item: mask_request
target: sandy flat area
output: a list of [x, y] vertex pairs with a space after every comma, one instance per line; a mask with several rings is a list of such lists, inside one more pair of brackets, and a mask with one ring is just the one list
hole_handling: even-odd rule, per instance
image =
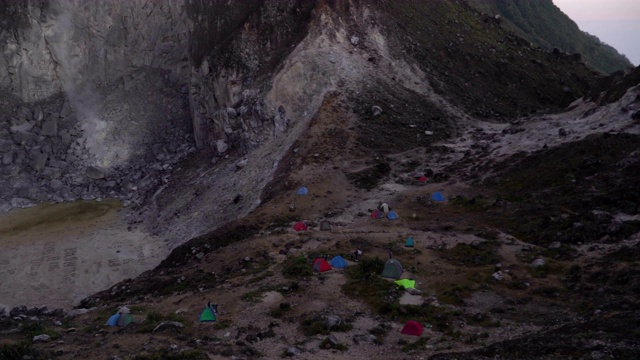
[[68, 204], [44, 204], [31, 208], [14, 210], [0, 215], [0, 307], [10, 308], [17, 305], [71, 308], [86, 296], [109, 287], [119, 281], [136, 276], [144, 271], [155, 267], [169, 252], [164, 240], [133, 228], [129, 230], [120, 203], [116, 201], [82, 201]]

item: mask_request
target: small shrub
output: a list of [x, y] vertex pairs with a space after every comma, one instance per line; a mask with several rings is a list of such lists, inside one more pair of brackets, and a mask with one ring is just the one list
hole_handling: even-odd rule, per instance
[[285, 277], [289, 278], [298, 279], [307, 277], [313, 275], [313, 271], [312, 267], [307, 258], [303, 256], [294, 257], [287, 259], [283, 265], [282, 273]]
[[0, 345], [0, 359], [14, 359], [33, 358], [37, 358], [37, 352], [31, 345], [30, 341], [22, 341], [15, 344], [8, 344]]
[[403, 346], [402, 351], [405, 353], [412, 353], [418, 351], [424, 350], [426, 347], [427, 343], [429, 339], [426, 337], [422, 337], [420, 338], [414, 342]]
[[167, 350], [163, 350], [147, 355], [139, 355], [134, 358], [136, 360], [205, 360], [209, 358], [199, 349], [189, 349], [176, 353], [174, 353]]

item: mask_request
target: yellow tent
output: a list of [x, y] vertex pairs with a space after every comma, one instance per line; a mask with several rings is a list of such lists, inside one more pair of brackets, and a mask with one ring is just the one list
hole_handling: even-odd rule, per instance
[[395, 283], [403, 287], [404, 288], [415, 288], [415, 280], [403, 279], [399, 279], [401, 280], [396, 280]]

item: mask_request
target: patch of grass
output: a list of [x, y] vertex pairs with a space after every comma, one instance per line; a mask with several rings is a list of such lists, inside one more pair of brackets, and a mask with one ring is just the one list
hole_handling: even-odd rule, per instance
[[438, 307], [426, 304], [420, 305], [401, 305], [397, 303], [387, 303], [380, 309], [380, 313], [390, 318], [395, 321], [404, 322], [410, 320], [417, 321], [424, 325], [428, 324], [431, 325], [434, 330], [449, 334], [453, 331], [452, 322], [453, 318], [461, 315], [460, 313], [450, 311], [442, 307]]
[[355, 266], [351, 266], [346, 268], [345, 274], [348, 278], [347, 283], [342, 287], [342, 291], [348, 296], [363, 301], [369, 305], [372, 309], [377, 310], [383, 305], [385, 296], [388, 292], [390, 288], [395, 288], [395, 284], [383, 279], [379, 276], [384, 268], [384, 262], [378, 258], [369, 258], [365, 257]]
[[347, 177], [356, 187], [367, 190], [370, 190], [376, 187], [380, 180], [390, 173], [391, 167], [389, 163], [385, 162], [380, 162], [373, 166], [355, 173], [348, 174]]
[[312, 266], [308, 260], [305, 256], [298, 256], [289, 258], [284, 262], [282, 270], [282, 274], [286, 277], [292, 279], [299, 279], [307, 277], [313, 275], [313, 271]]
[[345, 351], [349, 349], [349, 347], [345, 344], [340, 343], [333, 345], [327, 336], [318, 346], [322, 349], [335, 349], [341, 351]]
[[57, 340], [62, 336], [58, 332], [52, 329], [45, 327], [39, 322], [33, 322], [27, 324], [22, 327], [21, 332], [24, 336], [30, 340], [35, 336], [45, 334], [50, 336], [51, 340]]
[[145, 355], [139, 355], [134, 358], [136, 360], [206, 360], [209, 358], [199, 349], [188, 349], [177, 353], [171, 352], [167, 350], [163, 350], [155, 352], [151, 354]]
[[250, 279], [245, 283], [250, 284], [258, 282], [259, 282], [270, 277], [272, 277], [275, 275], [272, 271], [268, 271], [268, 269], [258, 276]]
[[33, 348], [30, 341], [22, 341], [15, 344], [8, 344], [0, 345], [0, 359], [17, 360], [27, 358], [38, 358], [38, 354], [37, 350]]
[[291, 310], [290, 303], [286, 302], [284, 303], [280, 303], [278, 307], [273, 309], [269, 312], [269, 315], [275, 318], [280, 318], [286, 313]]
[[430, 340], [426, 337], [420, 337], [419, 339], [412, 343], [403, 346], [402, 351], [405, 353], [413, 353], [419, 351], [425, 350], [428, 340]]
[[260, 288], [261, 289], [254, 290], [244, 293], [241, 297], [242, 300], [248, 302], [257, 303], [261, 301], [265, 291], [264, 289]]
[[281, 228], [287, 228], [289, 227], [291, 222], [298, 221], [298, 219], [296, 215], [292, 214], [286, 214], [288, 215], [277, 216], [279, 217], [274, 217], [267, 226], [265, 230], [272, 231]]
[[443, 291], [438, 297], [439, 300], [444, 303], [459, 306], [464, 304], [464, 299], [471, 295], [472, 291], [469, 285], [463, 284], [457, 284]]
[[264, 294], [271, 291], [277, 291], [284, 295], [294, 292], [300, 288], [297, 282], [292, 282], [288, 284], [284, 284], [266, 285], [254, 290], [244, 293], [241, 297], [242, 300], [255, 303], [260, 302]]
[[500, 262], [501, 259], [497, 251], [500, 244], [496, 241], [485, 241], [477, 243], [469, 244], [460, 243], [450, 249], [441, 249], [438, 253], [441, 257], [445, 259], [460, 265], [471, 266], [471, 267], [478, 266], [492, 265]]
[[153, 310], [147, 310], [145, 319], [137, 325], [136, 331], [140, 333], [149, 333], [153, 331], [157, 325], [164, 321], [174, 321], [182, 323], [187, 327], [186, 319], [181, 315], [176, 314], [172, 313], [168, 315], [164, 315], [152, 309]]
[[331, 331], [344, 332], [349, 331], [353, 329], [353, 325], [345, 321], [342, 321], [338, 324], [330, 328], [326, 326], [325, 317], [321, 315], [317, 314], [311, 314], [306, 317], [301, 323], [301, 328], [305, 336], [311, 336], [319, 334], [328, 335]]
[[548, 263], [544, 263], [546, 264], [540, 266], [534, 267], [529, 267], [529, 271], [531, 275], [537, 278], [546, 278], [550, 271], [550, 267]]
[[[640, 163], [634, 155], [640, 136], [627, 134], [589, 136], [583, 140], [536, 152], [528, 156], [517, 155], [496, 166], [498, 174], [489, 187], [510, 203], [500, 212], [486, 212], [492, 224], [525, 241], [545, 246], [554, 241], [571, 244], [595, 242], [607, 234], [612, 241], [625, 239], [640, 226], [627, 222], [614, 232], [610, 228], [611, 220], [605, 214], [626, 213], [637, 213], [640, 202], [640, 191], [637, 185], [640, 180]], [[622, 170], [618, 164], [622, 161], [627, 163]], [[595, 214], [593, 210], [598, 210], [601, 214]]]
[[640, 247], [636, 246], [635, 247], [631, 247], [624, 245], [617, 250], [612, 253], [605, 255], [604, 258], [605, 261], [624, 262], [634, 262], [640, 260]]
[[216, 321], [213, 327], [215, 328], [213, 329], [219, 330], [228, 328], [232, 325], [232, 321], [228, 319], [223, 319], [225, 320], [217, 321]]

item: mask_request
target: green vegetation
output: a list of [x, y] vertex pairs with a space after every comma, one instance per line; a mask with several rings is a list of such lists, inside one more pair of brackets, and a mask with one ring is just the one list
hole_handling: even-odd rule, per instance
[[19, 360], [27, 358], [34, 359], [39, 359], [38, 352], [32, 346], [31, 341], [22, 341], [15, 344], [6, 344], [0, 345], [0, 359], [13, 360]]
[[628, 134], [591, 135], [583, 140], [553, 148], [541, 150], [528, 156], [517, 154], [504, 162], [496, 165], [493, 170], [499, 174], [479, 186], [502, 200], [502, 204], [484, 208], [466, 206], [464, 201], [455, 206], [464, 211], [473, 212], [490, 225], [525, 241], [546, 247], [551, 243], [557, 241], [561, 243], [560, 249], [550, 249], [548, 255], [556, 259], [571, 259], [577, 254], [571, 245], [596, 241], [606, 236], [611, 241], [619, 241], [640, 230], [640, 221], [617, 222], [612, 215], [620, 213], [637, 215], [640, 205], [640, 159], [633, 155], [640, 142], [640, 136]]
[[210, 358], [199, 349], [186, 349], [188, 350], [181, 351], [177, 353], [172, 352], [168, 350], [163, 350], [155, 352], [151, 354], [145, 355], [139, 355], [134, 358], [136, 360], [205, 360]]
[[340, 351], [344, 351], [348, 350], [349, 347], [346, 345], [341, 343], [333, 344], [329, 338], [327, 336], [318, 346], [322, 349], [335, 349]]
[[22, 327], [21, 332], [29, 341], [35, 336], [45, 334], [50, 336], [51, 340], [55, 340], [59, 339], [61, 335], [56, 331], [50, 328], [45, 327], [39, 322], [34, 322], [26, 324]]
[[497, 252], [500, 245], [498, 241], [484, 241], [482, 242], [469, 244], [461, 243], [450, 249], [443, 249], [439, 251], [439, 255], [443, 258], [460, 265], [469, 266], [480, 266], [493, 265], [501, 261], [501, 259]]
[[324, 316], [317, 314], [312, 314], [303, 319], [301, 324], [301, 328], [305, 336], [311, 336], [319, 334], [326, 335], [333, 331], [343, 332], [350, 331], [354, 326], [346, 321], [342, 321], [338, 324], [329, 328], [326, 323], [326, 320]]
[[402, 351], [405, 353], [412, 353], [423, 350], [425, 349], [429, 338], [425, 337], [420, 337], [420, 338], [415, 341], [415, 342], [407, 344], [402, 347]]
[[602, 42], [596, 37], [580, 30], [576, 23], [572, 20], [553, 4], [552, 0], [522, 1], [498, 0], [473, 0], [477, 7], [491, 16], [499, 13], [503, 18], [503, 22], [519, 35], [535, 44], [548, 50], [558, 48], [567, 53], [580, 53], [589, 64], [599, 71], [605, 74], [610, 74], [617, 71], [634, 67], [628, 59], [614, 48]]
[[157, 325], [165, 321], [174, 321], [182, 323], [186, 326], [188, 325], [185, 318], [181, 315], [176, 314], [172, 313], [168, 315], [162, 314], [152, 309], [144, 311], [145, 319], [139, 324], [134, 323], [136, 327], [136, 331], [140, 333], [149, 333], [153, 331]]
[[296, 257], [290, 257], [284, 262], [282, 270], [282, 274], [286, 277], [292, 279], [299, 279], [307, 277], [313, 275], [313, 271], [312, 266], [307, 257], [303, 256]]
[[373, 189], [380, 181], [382, 179], [390, 173], [391, 167], [388, 163], [384, 162], [380, 162], [375, 165], [355, 173], [348, 174], [347, 176], [352, 183], [357, 187], [362, 189], [369, 190]]

